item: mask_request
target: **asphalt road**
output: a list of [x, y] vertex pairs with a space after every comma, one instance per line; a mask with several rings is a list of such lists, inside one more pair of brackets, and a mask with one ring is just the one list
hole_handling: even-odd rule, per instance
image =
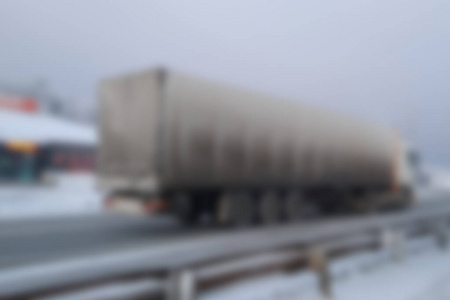
[[[168, 242], [172, 240], [183, 239], [210, 233], [214, 231], [218, 233], [233, 229], [214, 229], [205, 227], [189, 228], [184, 228], [171, 217], [142, 217], [113, 215], [104, 213], [100, 215], [74, 216], [47, 219], [0, 221], [0, 269], [7, 269], [54, 261], [59, 261], [72, 258], [138, 248], [144, 246]], [[431, 198], [421, 202], [412, 209], [421, 209], [430, 205], [439, 205], [444, 201], [450, 201], [450, 198], [445, 195], [435, 195]], [[320, 220], [304, 221], [307, 222], [320, 222]]]
[[20, 220], [0, 222], [0, 269], [67, 258], [136, 247], [143, 243], [158, 242], [180, 235], [184, 235], [188, 230], [183, 228], [173, 219], [166, 217], [152, 218], [103, 214], [101, 215], [77, 216], [19, 221]]

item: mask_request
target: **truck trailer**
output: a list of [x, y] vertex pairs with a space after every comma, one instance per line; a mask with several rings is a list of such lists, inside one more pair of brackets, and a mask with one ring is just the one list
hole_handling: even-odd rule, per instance
[[147, 71], [124, 75], [102, 81], [98, 91], [100, 106], [100, 142], [98, 168], [98, 182], [100, 187], [109, 191], [108, 204], [127, 203], [154, 213], [164, 211], [173, 213], [184, 222], [193, 223], [206, 216], [215, 222], [228, 224], [273, 223], [301, 218], [306, 207], [314, 207], [323, 214], [344, 211], [370, 211], [388, 207], [406, 207], [411, 203], [413, 178], [412, 153], [394, 129], [296, 101], [288, 100], [214, 82], [157, 67]]

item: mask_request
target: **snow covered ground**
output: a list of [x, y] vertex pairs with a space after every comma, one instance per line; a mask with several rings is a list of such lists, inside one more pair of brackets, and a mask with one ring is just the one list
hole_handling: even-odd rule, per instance
[[[435, 242], [432, 238], [425, 238], [407, 243], [407, 256], [402, 262], [395, 262], [387, 251], [367, 252], [336, 260], [331, 263], [330, 269], [333, 279], [331, 299], [342, 300], [377, 300], [381, 299], [398, 300], [426, 300], [430, 299], [441, 300], [450, 299], [450, 287], [448, 283], [450, 279], [450, 259], [449, 250], [442, 251], [436, 247]], [[201, 295], [200, 300], [224, 300], [229, 299], [252, 300], [312, 300], [327, 299], [318, 292], [317, 278], [313, 272], [306, 271], [293, 274], [285, 274], [281, 273], [238, 283]]]
[[428, 179], [426, 183], [421, 185], [417, 188], [418, 199], [421, 201], [425, 201], [432, 200], [436, 198], [443, 194], [448, 194], [450, 191], [450, 170], [435, 166], [427, 165], [422, 166], [423, 173]]
[[95, 177], [91, 174], [83, 174], [53, 174], [54, 181], [50, 184], [27, 186], [0, 186], [0, 218], [36, 217], [72, 214], [85, 214], [100, 213], [102, 210], [102, 201], [103, 195], [95, 187]]
[[[50, 184], [45, 184], [29, 186], [11, 185], [0, 185], [0, 219], [6, 218], [33, 217], [67, 214], [88, 213], [97, 213], [101, 211], [101, 203], [102, 195], [94, 188], [94, 175], [82, 174], [52, 174], [54, 181]], [[39, 143], [51, 142], [60, 143], [72, 143], [83, 145], [95, 146], [98, 142], [96, 128], [43, 114], [33, 114], [15, 111], [0, 110], [0, 119], [2, 124], [7, 124], [7, 126], [0, 126], [0, 141], [27, 141]]]
[[435, 166], [431, 166], [427, 165], [423, 167], [424, 172], [430, 179], [429, 185], [431, 188], [444, 189], [450, 190], [450, 170], [443, 168]]

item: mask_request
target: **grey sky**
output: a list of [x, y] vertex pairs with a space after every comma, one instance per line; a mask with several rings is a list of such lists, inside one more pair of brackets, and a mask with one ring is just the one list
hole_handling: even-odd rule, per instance
[[62, 94], [75, 98], [95, 98], [95, 86], [98, 78], [155, 65], [163, 65], [217, 80], [317, 104], [396, 126], [417, 145], [428, 161], [450, 166], [450, 87], [448, 83], [450, 72], [450, 2], [446, 0], [370, 1], [354, 0], [338, 1], [179, 1], [41, 0], [37, 1], [15, 0], [0, 0], [0, 81], [30, 81], [38, 77], [48, 78], [54, 88]]

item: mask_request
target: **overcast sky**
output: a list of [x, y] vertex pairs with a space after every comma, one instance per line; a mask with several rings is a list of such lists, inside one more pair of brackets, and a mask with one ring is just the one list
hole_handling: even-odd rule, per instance
[[57, 92], [75, 99], [86, 98], [95, 100], [95, 85], [100, 78], [157, 65], [162, 65], [209, 78], [323, 106], [361, 116], [399, 128], [409, 140], [415, 143], [428, 162], [450, 166], [450, 1], [416, 0], [279, 1], [195, 1], [81, 0], [75, 1], [53, 0], [0, 0], [0, 81], [15, 82], [28, 82], [40, 78], [46, 78]]

